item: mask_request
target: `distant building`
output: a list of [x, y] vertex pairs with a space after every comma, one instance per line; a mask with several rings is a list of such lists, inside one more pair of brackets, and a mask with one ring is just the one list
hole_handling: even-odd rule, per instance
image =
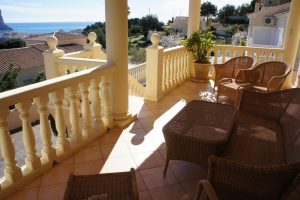
[[250, 20], [249, 24], [247, 42], [249, 46], [257, 46], [282, 47], [284, 42], [284, 37], [287, 23], [288, 15], [290, 8], [290, 4], [288, 0], [276, 0], [270, 1], [272, 0], [266, 1], [266, 0], [262, 2], [262, 8], [256, 8], [254, 13], [249, 14], [248, 16]]
[[[184, 16], [176, 16], [172, 24], [171, 22], [170, 25], [172, 27], [173, 31], [182, 33], [185, 37], [187, 35], [188, 25], [188, 17]], [[206, 30], [205, 22], [204, 18], [201, 18], [200, 24], [201, 30]]]
[[[30, 38], [29, 42], [27, 47], [11, 49], [4, 49], [0, 50], [0, 74], [6, 73], [9, 69], [10, 64], [21, 67], [20, 73], [18, 77], [18, 84], [21, 86], [26, 85], [32, 83], [35, 78], [41, 73], [45, 71], [44, 63], [44, 59], [42, 53], [49, 48], [46, 43], [46, 38], [52, 35], [50, 34], [46, 34], [44, 35]], [[82, 35], [78, 35], [74, 34], [57, 32], [55, 35], [58, 39], [58, 48], [63, 50], [67, 53], [73, 52], [80, 51], [84, 50], [84, 46], [86, 43], [86, 37]]]

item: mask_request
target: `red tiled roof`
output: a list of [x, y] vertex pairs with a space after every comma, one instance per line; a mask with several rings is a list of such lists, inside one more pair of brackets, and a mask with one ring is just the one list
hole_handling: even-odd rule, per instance
[[58, 40], [58, 41], [69, 40], [74, 40], [87, 38], [83, 35], [79, 34], [68, 33], [64, 32], [55, 32], [54, 35]]
[[[21, 69], [29, 69], [36, 68], [40, 67], [44, 65], [43, 51], [47, 50], [48, 48], [47, 44], [43, 43], [39, 43], [28, 47], [9, 49], [4, 49], [0, 50], [0, 74], [2, 74], [8, 71], [9, 69], [10, 64], [14, 64], [17, 66], [21, 67]], [[63, 45], [58, 47], [58, 48], [64, 50], [66, 54], [67, 53], [79, 51], [83, 51], [83, 46], [81, 45], [75, 44], [71, 44], [69, 45]]]
[[59, 40], [57, 41], [72, 40], [77, 40], [87, 38], [84, 35], [71, 33], [63, 32], [53, 32], [55, 33], [51, 33], [35, 36], [26, 38], [25, 40], [32, 41], [46, 41], [48, 37], [53, 35]]
[[2, 74], [8, 71], [9, 69], [10, 64], [15, 64], [15, 65], [20, 67], [23, 69], [30, 69], [40, 67], [44, 65], [44, 61], [43, 56], [41, 51], [35, 48], [31, 47], [22, 47], [24, 48], [6, 49], [0, 50], [0, 74]]

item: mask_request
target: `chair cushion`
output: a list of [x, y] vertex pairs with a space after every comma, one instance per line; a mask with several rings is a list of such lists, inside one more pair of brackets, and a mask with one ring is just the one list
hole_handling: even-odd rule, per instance
[[277, 164], [285, 164], [284, 148], [283, 141], [282, 132], [280, 124], [275, 121], [271, 120], [251, 114], [240, 111], [238, 117], [236, 125], [222, 157], [238, 162], [251, 165], [262, 166], [267, 166]]

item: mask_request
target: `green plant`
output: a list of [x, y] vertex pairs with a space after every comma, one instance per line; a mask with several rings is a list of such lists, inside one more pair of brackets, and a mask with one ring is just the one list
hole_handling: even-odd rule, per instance
[[209, 50], [213, 47], [213, 43], [214, 35], [210, 32], [200, 31], [195, 32], [187, 39], [182, 41], [181, 43], [186, 47], [189, 52], [191, 52], [194, 58], [194, 61], [197, 63], [210, 63], [209, 58], [210, 60]]
[[9, 69], [5, 74], [1, 75], [0, 76], [0, 92], [3, 92], [9, 90], [14, 89], [18, 86], [17, 77], [18, 76], [20, 71], [20, 67], [13, 65], [15, 64], [10, 64]]

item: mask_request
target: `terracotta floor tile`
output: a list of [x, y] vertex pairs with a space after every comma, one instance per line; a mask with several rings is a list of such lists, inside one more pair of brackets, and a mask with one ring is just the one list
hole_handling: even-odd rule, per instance
[[117, 128], [115, 128], [109, 131], [101, 137], [99, 139], [99, 143], [102, 144], [114, 144], [118, 139], [122, 132], [122, 130]]
[[198, 180], [193, 180], [195, 181], [181, 182], [180, 184], [185, 192], [186, 193], [193, 199], [196, 199], [196, 195], [198, 187], [197, 188]]
[[130, 153], [128, 148], [123, 141], [119, 141], [115, 144], [113, 144], [101, 145], [101, 149], [103, 156], [105, 159], [109, 157], [111, 158], [113, 157], [130, 156]]
[[149, 190], [151, 195], [152, 199], [159, 200], [180, 200], [180, 199], [185, 193], [181, 186], [178, 184], [174, 184], [176, 185], [171, 185], [163, 187], [151, 189]]
[[139, 200], [152, 200], [151, 196], [149, 192], [150, 191], [140, 191], [139, 194]]
[[130, 141], [125, 141], [126, 144], [129, 149], [129, 150], [132, 154], [146, 152], [153, 151], [157, 150], [156, 149], [154, 145], [150, 140], [149, 138], [143, 137], [135, 137]]
[[147, 188], [141, 175], [139, 171], [138, 170], [135, 172], [136, 176], [137, 183], [138, 189], [139, 191], [143, 191], [147, 190]]
[[39, 197], [38, 199], [41, 200], [62, 200], [63, 198], [64, 193], [66, 186], [66, 184], [56, 184], [58, 185], [53, 185], [45, 187], [42, 187], [40, 188]]
[[33, 188], [29, 189], [25, 189], [17, 191], [15, 194], [7, 198], [7, 200], [36, 200], [38, 199], [39, 189], [40, 188]]
[[136, 138], [142, 138], [146, 136], [148, 134], [143, 130], [145, 129], [140, 128], [138, 129], [128, 130], [124, 130], [121, 136], [120, 135], [120, 139], [127, 142], [131, 142], [133, 143]]
[[150, 117], [152, 118], [148, 118], [138, 119], [139, 123], [141, 124], [143, 128], [146, 127], [154, 127], [154, 123], [157, 118], [155, 117]]
[[141, 170], [146, 169], [154, 168], [156, 167], [160, 167], [164, 166], [164, 161], [161, 157], [159, 153], [156, 151], [152, 152], [138, 153], [132, 155], [133, 158], [137, 166], [137, 169]]
[[103, 159], [103, 156], [101, 151], [100, 146], [90, 146], [92, 147], [87, 147], [83, 149], [77, 153], [76, 153], [74, 157], [75, 159], [75, 163], [79, 163], [89, 161], [95, 160], [99, 160]]
[[207, 174], [205, 169], [199, 165], [189, 162], [180, 161], [180, 162], [173, 164], [170, 163], [168, 169], [167, 173], [169, 173], [171, 170], [175, 176], [178, 180], [182, 182], [184, 181], [199, 180], [207, 177]]
[[151, 110], [147, 110], [145, 111], [140, 111], [137, 116], [138, 116], [139, 119], [153, 117], [155, 117], [153, 113], [154, 112], [149, 111]]
[[108, 158], [105, 163], [101, 171], [101, 173], [105, 173], [120, 172], [130, 171], [131, 168], [136, 168], [136, 166], [131, 156], [121, 156], [123, 157], [118, 157]]
[[73, 173], [73, 165], [61, 165], [57, 164], [59, 165], [55, 166], [45, 174], [42, 177], [41, 183], [41, 187], [58, 184], [62, 183], [66, 183], [69, 177], [69, 175], [72, 171]]
[[99, 174], [104, 164], [104, 161], [102, 160], [96, 160], [94, 161], [89, 161], [81, 163], [79, 163], [75, 164], [74, 169], [74, 174], [77, 175], [84, 175]]
[[65, 160], [58, 164], [62, 165], [66, 165], [64, 164], [69, 165], [73, 165], [74, 163], [74, 155], [73, 155], [69, 157]]
[[148, 189], [150, 189], [164, 186], [178, 183], [177, 179], [175, 177], [172, 173], [168, 173], [165, 178], [163, 175], [163, 167], [159, 167], [157, 168], [148, 169], [144, 170], [140, 170], [141, 175]]
[[39, 187], [41, 183], [41, 179], [43, 178], [39, 177], [35, 179], [28, 184], [25, 185], [23, 189], [28, 189], [35, 188]]

